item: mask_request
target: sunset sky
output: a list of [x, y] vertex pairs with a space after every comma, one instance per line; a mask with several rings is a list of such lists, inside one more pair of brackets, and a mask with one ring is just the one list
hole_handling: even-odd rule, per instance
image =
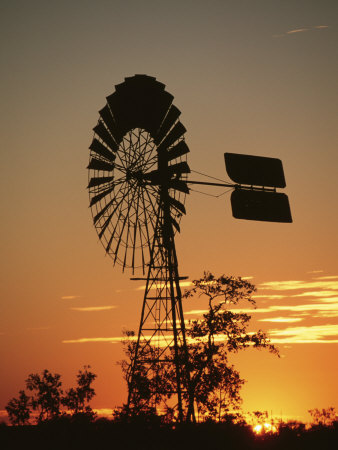
[[[126, 401], [126, 388], [118, 362], [123, 356], [120, 340], [123, 329], [137, 330], [143, 296], [142, 282], [130, 281], [131, 273], [123, 272], [106, 256], [93, 226], [86, 187], [89, 149], [99, 110], [106, 104], [106, 98], [125, 77], [143, 73], [157, 78], [174, 97], [174, 104], [182, 111], [181, 120], [187, 130], [186, 141], [190, 149], [188, 163], [192, 170], [227, 180], [223, 153], [230, 152], [280, 158], [283, 162], [293, 219], [292, 225], [245, 221], [232, 218], [229, 193], [221, 188], [195, 188], [213, 196], [192, 191], [186, 200], [187, 216], [181, 221], [181, 233], [176, 238], [180, 275], [196, 279], [207, 269], [214, 273], [247, 277], [257, 286], [257, 309], [252, 311], [252, 330], [264, 329], [280, 349], [281, 359], [263, 351], [249, 350], [232, 358], [247, 382], [243, 390], [243, 411], [266, 410], [279, 417], [309, 420], [308, 409], [338, 406], [338, 261], [338, 181], [337, 71], [338, 67], [338, 0], [190, 0], [152, 1], [104, 0], [38, 1], [2, 0], [0, 5], [1, 87], [1, 195], [0, 421], [7, 401], [20, 391], [28, 374], [46, 369], [62, 374], [65, 389], [75, 384], [76, 372], [87, 363], [98, 376], [95, 386], [97, 394], [91, 405], [98, 410], [111, 409]], [[202, 299], [184, 300], [185, 319], [196, 318], [207, 307]], [[190, 179], [208, 180], [194, 172]]]

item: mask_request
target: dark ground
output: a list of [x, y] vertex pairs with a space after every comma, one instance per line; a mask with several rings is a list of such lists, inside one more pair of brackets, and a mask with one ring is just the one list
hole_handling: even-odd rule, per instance
[[57, 421], [35, 425], [14, 427], [0, 424], [0, 450], [31, 449], [60, 449], [64, 450], [93, 449], [154, 450], [197, 450], [201, 449], [206, 450], [254, 450], [258, 449], [275, 450], [308, 450], [312, 449], [321, 450], [336, 450], [338, 446], [338, 423], [330, 427], [317, 427], [309, 430], [301, 429], [293, 429], [285, 425], [278, 434], [256, 436], [248, 426], [218, 423], [211, 423], [176, 425], [161, 425], [142, 421], [131, 423], [118, 423], [103, 419], [100, 419], [90, 423], [76, 423], [61, 419]]

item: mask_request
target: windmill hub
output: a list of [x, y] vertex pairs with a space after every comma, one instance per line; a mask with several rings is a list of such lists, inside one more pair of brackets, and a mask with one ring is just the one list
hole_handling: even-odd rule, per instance
[[142, 185], [143, 183], [143, 175], [142, 170], [134, 170], [127, 168], [126, 171], [126, 180], [128, 181], [133, 179], [137, 180], [139, 185]]

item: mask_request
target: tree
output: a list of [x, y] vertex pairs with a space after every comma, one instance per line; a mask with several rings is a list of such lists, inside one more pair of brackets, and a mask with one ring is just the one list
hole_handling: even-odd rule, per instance
[[38, 422], [40, 422], [58, 417], [61, 413], [60, 409], [62, 402], [62, 396], [63, 392], [61, 388], [62, 384], [60, 380], [61, 376], [58, 374], [53, 374], [46, 369], [40, 374], [30, 374], [26, 381], [26, 386], [28, 390], [34, 392], [34, 394], [31, 398], [31, 405], [34, 410], [38, 411]]
[[[255, 306], [255, 302], [251, 295], [256, 291], [255, 286], [239, 277], [229, 277], [222, 275], [217, 278], [209, 272], [204, 272], [203, 277], [193, 281], [193, 287], [185, 292], [184, 297], [188, 298], [205, 296], [208, 300], [208, 310], [203, 314], [202, 319], [193, 320], [189, 324], [186, 331], [188, 343], [189, 365], [188, 369], [190, 378], [184, 377], [185, 388], [184, 393], [186, 408], [185, 415], [187, 420], [195, 420], [194, 414], [195, 406], [199, 415], [205, 419], [226, 420], [231, 412], [238, 409], [241, 403], [240, 390], [244, 383], [238, 371], [229, 362], [229, 354], [251, 347], [259, 349], [266, 348], [271, 352], [278, 355], [278, 351], [270, 342], [266, 334], [260, 330], [254, 333], [247, 331], [251, 316], [233, 309], [241, 301], [246, 301]], [[146, 372], [141, 363], [135, 369], [134, 381], [137, 385], [138, 399], [135, 405], [130, 405], [138, 412], [150, 407], [146, 400], [155, 396], [150, 394], [156, 392], [156, 405], [160, 404], [170, 410], [168, 403], [170, 392], [174, 392], [176, 379], [174, 359], [174, 352], [166, 366], [161, 365], [159, 375], [149, 380]], [[124, 341], [126, 354], [128, 358], [120, 363], [126, 379], [130, 384], [130, 373], [135, 349], [134, 332], [126, 332], [127, 340]], [[179, 356], [182, 360], [180, 364], [184, 364], [185, 359], [183, 353]]]
[[335, 407], [330, 407], [321, 409], [316, 408], [312, 410], [308, 410], [312, 418], [314, 425], [323, 426], [332, 426], [338, 419], [338, 415], [336, 411]]
[[89, 404], [90, 400], [96, 395], [94, 390], [91, 386], [97, 375], [90, 371], [90, 365], [84, 366], [84, 370], [79, 370], [77, 377], [77, 388], [71, 388], [66, 391], [65, 395], [62, 399], [62, 404], [68, 408], [73, 414], [78, 414], [85, 413], [90, 415], [94, 414], [92, 409]]
[[230, 410], [238, 409], [241, 402], [240, 390], [244, 383], [235, 367], [229, 364], [229, 354], [251, 347], [259, 349], [266, 348], [271, 352], [278, 355], [278, 351], [270, 342], [266, 334], [260, 330], [254, 333], [247, 332], [251, 316], [245, 313], [238, 312], [233, 308], [241, 301], [246, 301], [255, 306], [255, 302], [251, 295], [256, 291], [255, 286], [242, 278], [222, 275], [217, 278], [209, 272], [204, 272], [203, 277], [192, 282], [194, 286], [185, 292], [184, 297], [189, 298], [197, 296], [205, 296], [208, 301], [208, 310], [203, 314], [202, 319], [192, 320], [187, 328], [190, 369], [190, 410], [194, 401], [198, 412], [205, 418], [211, 418], [215, 420], [225, 419]]
[[31, 413], [30, 408], [30, 398], [26, 394], [24, 390], [19, 390], [19, 398], [13, 398], [10, 400], [5, 408], [8, 414], [10, 421], [12, 425], [25, 425], [29, 423], [30, 413]]

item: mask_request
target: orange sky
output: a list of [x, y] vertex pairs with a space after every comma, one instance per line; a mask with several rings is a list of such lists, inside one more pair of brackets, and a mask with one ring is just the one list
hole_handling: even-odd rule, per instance
[[[63, 375], [65, 388], [74, 383], [77, 370], [88, 363], [98, 375], [94, 408], [112, 408], [126, 400], [126, 391], [117, 362], [123, 355], [118, 339], [122, 330], [138, 328], [142, 297], [141, 282], [133, 282], [105, 256], [94, 229], [88, 205], [86, 168], [93, 129], [106, 98], [125, 77], [140, 73], [155, 76], [175, 98], [174, 103], [182, 112], [181, 121], [187, 129], [186, 140], [191, 151], [188, 160], [191, 169], [226, 179], [223, 152], [234, 152], [282, 158], [294, 224], [274, 224], [236, 220], [231, 217], [229, 193], [217, 198], [191, 192], [186, 201], [187, 216], [181, 221], [181, 233], [176, 240], [180, 273], [194, 279], [208, 269], [215, 274], [248, 276], [257, 287], [257, 309], [253, 314], [253, 328], [267, 330], [282, 352], [280, 359], [263, 352], [247, 351], [234, 359], [247, 383], [243, 390], [244, 410], [272, 410], [273, 414], [309, 420], [308, 408], [338, 406], [337, 380], [338, 303], [337, 230], [338, 226], [337, 145], [337, 1], [328, 1], [171, 1], [119, 1], [25, 2], [14, 0], [1, 3], [2, 102], [1, 121], [1, 172], [2, 212], [1, 229], [0, 410], [21, 389], [28, 374], [47, 368]], [[186, 320], [205, 308], [202, 300], [185, 300]], [[222, 194], [223, 189], [197, 189], [214, 195]]]

